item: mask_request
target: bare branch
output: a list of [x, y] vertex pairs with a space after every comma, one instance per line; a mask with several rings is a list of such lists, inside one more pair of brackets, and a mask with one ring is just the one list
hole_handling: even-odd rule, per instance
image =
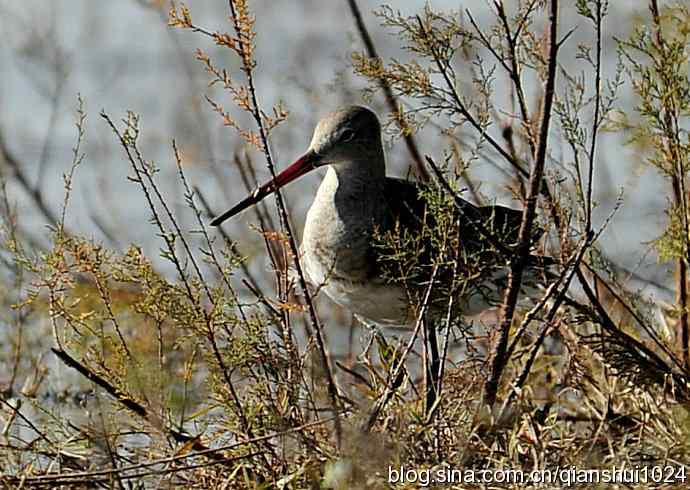
[[493, 350], [490, 376], [485, 385], [485, 399], [488, 405], [493, 405], [496, 400], [499, 382], [507, 361], [506, 352], [509, 334], [519, 295], [523, 272], [526, 267], [532, 242], [532, 228], [536, 214], [537, 199], [539, 194], [546, 160], [551, 111], [555, 90], [555, 84], [557, 64], [557, 46], [558, 0], [551, 0], [549, 14], [549, 48], [548, 67], [540, 127], [538, 145], [534, 156], [535, 162], [530, 174], [528, 193], [519, 233], [517, 253], [510, 262], [510, 271], [503, 309], [503, 317], [499, 332], [499, 338]]

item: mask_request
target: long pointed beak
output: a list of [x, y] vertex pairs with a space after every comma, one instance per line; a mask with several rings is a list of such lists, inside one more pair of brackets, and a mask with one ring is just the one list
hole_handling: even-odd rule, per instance
[[218, 226], [228, 219], [239, 213], [249, 207], [256, 204], [275, 191], [312, 170], [316, 168], [319, 158], [317, 154], [310, 150], [288, 167], [277, 175], [274, 179], [262, 185], [232, 208], [224, 213], [214, 218], [210, 224], [213, 226]]

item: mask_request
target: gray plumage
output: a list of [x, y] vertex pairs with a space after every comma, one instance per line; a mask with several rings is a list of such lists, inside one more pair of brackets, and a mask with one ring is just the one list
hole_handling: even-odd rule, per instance
[[[411, 182], [387, 177], [380, 124], [375, 114], [365, 107], [349, 106], [327, 115], [317, 124], [307, 153], [273, 180], [262, 186], [232, 209], [212, 221], [215, 225], [262, 199], [273, 191], [315, 168], [329, 166], [306, 217], [301, 249], [303, 267], [309, 280], [332, 299], [363, 319], [387, 325], [410, 325], [416, 313], [410, 309], [410, 292], [424, 288], [429, 279], [432, 262], [439, 252], [438, 240], [432, 239], [436, 216], [429, 212], [419, 186]], [[440, 290], [456, 296], [456, 313], [472, 315], [497, 305], [501, 301], [507, 278], [507, 255], [487, 242], [473, 223], [480, 222], [508, 248], [517, 241], [522, 212], [501, 206], [476, 206], [460, 199], [462, 211], [454, 210], [452, 234], [449, 238], [451, 263], [458, 264], [454, 269], [456, 276], [464, 274], [467, 280], [459, 286], [447, 266], [439, 276]], [[392, 250], [381, 238], [395, 234], [406, 237], [420, 250], [407, 258], [403, 272], [411, 274], [402, 279], [396, 277], [395, 270], [403, 265], [395, 262], [404, 252]], [[524, 289], [528, 291], [541, 283], [550, 259], [533, 256], [525, 276]], [[434, 303], [441, 307], [445, 296], [436, 294]]]

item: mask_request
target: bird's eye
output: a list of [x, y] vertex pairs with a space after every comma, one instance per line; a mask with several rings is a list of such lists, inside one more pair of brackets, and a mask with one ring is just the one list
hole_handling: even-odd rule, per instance
[[356, 135], [355, 131], [351, 129], [347, 129], [343, 130], [340, 136], [340, 141], [344, 142], [348, 142], [352, 140]]

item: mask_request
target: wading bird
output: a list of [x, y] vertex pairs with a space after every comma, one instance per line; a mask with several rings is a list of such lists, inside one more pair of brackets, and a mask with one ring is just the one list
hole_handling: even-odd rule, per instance
[[[499, 304], [507, 283], [508, 263], [511, 247], [516, 245], [522, 212], [502, 206], [476, 206], [457, 197], [450, 203], [451, 217], [444, 219], [432, 212], [419, 184], [386, 176], [385, 159], [379, 120], [373, 112], [362, 106], [349, 106], [327, 115], [317, 125], [307, 152], [269, 182], [259, 187], [249, 196], [210, 223], [216, 226], [312, 170], [327, 166], [327, 171], [307, 214], [301, 247], [302, 264], [308, 280], [335, 301], [362, 319], [385, 325], [409, 326], [416, 318], [411, 293], [428, 287], [432, 263], [440, 270], [437, 289], [446, 293], [434, 295], [431, 310], [441, 312], [448, 297], [454, 297], [455, 312], [464, 315], [474, 315]], [[523, 278], [523, 289], [530, 294], [542, 281], [549, 258], [531, 255]], [[395, 238], [404, 240], [396, 246], [390, 243]], [[439, 238], [438, 231], [447, 235], [447, 240]]]

